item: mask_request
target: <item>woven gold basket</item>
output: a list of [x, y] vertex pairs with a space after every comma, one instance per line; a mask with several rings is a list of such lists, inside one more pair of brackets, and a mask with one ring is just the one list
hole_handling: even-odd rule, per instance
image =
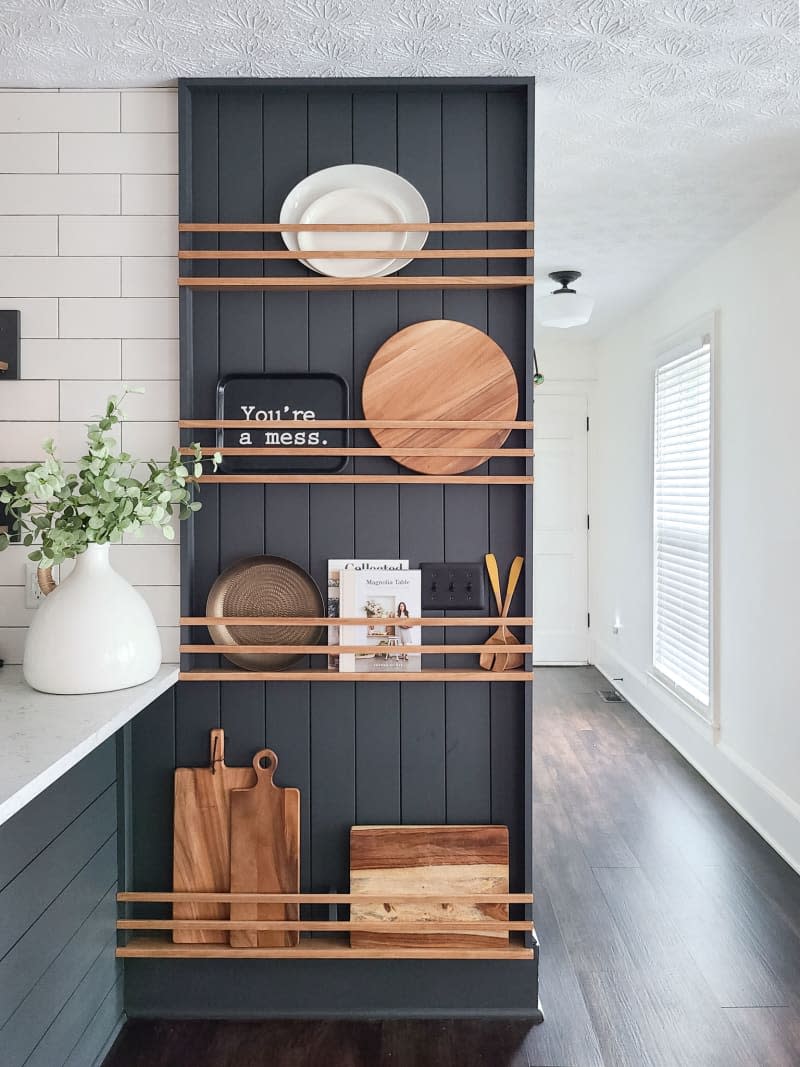
[[[314, 580], [303, 568], [285, 558], [265, 555], [244, 558], [227, 568], [216, 580], [209, 594], [206, 611], [208, 616], [223, 617], [321, 617], [325, 615], [323, 598]], [[208, 629], [214, 643], [223, 646], [250, 645], [315, 645], [321, 643], [325, 627], [303, 626], [240, 626], [210, 625]], [[223, 655], [234, 664], [249, 670], [284, 670], [302, 658], [299, 654], [238, 654], [224, 650]]]

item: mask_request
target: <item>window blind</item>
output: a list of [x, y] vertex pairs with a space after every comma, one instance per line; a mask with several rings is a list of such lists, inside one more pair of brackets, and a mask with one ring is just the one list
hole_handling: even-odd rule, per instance
[[654, 555], [653, 665], [657, 672], [706, 713], [710, 705], [711, 617], [711, 345], [706, 338], [690, 351], [661, 365], [655, 377], [653, 509]]

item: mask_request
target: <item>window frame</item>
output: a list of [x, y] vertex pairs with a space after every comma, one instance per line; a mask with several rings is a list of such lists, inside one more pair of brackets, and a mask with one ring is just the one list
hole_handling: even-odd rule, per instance
[[[717, 656], [718, 641], [717, 622], [717, 570], [718, 562], [717, 521], [718, 502], [717, 445], [718, 314], [714, 312], [702, 316], [660, 341], [656, 347], [651, 369], [649, 468], [650, 472], [649, 521], [650, 556], [649, 578], [650, 583], [649, 626], [649, 676], [714, 731], [715, 741], [719, 730]], [[657, 667], [654, 660], [656, 594], [655, 503], [655, 456], [656, 378], [660, 368], [695, 351], [705, 343], [709, 345], [710, 378], [709, 521], [709, 701], [705, 705]]]

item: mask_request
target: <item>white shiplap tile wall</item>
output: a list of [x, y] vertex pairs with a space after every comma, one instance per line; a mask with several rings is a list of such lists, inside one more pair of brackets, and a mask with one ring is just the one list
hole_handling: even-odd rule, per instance
[[[177, 438], [178, 395], [177, 206], [177, 95], [174, 89], [155, 90], [34, 92], [0, 90], [0, 308], [18, 308], [21, 313], [21, 381], [0, 383], [0, 465], [21, 464], [38, 458], [42, 441], [52, 436], [65, 460], [76, 460], [84, 449], [85, 421], [98, 414], [107, 396], [118, 391], [121, 380], [146, 387], [146, 394], [130, 398], [122, 443], [140, 457], [163, 459]], [[166, 659], [177, 660], [179, 597], [178, 548], [152, 531], [141, 540], [112, 549], [113, 565], [140, 589], [153, 611], [160, 629]], [[26, 549], [15, 545], [0, 556], [0, 658], [19, 663], [30, 618], [24, 595]]]

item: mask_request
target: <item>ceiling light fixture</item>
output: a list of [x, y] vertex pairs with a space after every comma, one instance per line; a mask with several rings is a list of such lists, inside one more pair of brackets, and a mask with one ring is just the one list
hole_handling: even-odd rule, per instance
[[591, 316], [594, 304], [594, 298], [579, 294], [569, 286], [581, 277], [581, 272], [574, 270], [559, 270], [550, 273], [549, 277], [561, 287], [535, 301], [536, 316], [541, 325], [550, 327], [565, 328], [582, 325], [588, 322]]

